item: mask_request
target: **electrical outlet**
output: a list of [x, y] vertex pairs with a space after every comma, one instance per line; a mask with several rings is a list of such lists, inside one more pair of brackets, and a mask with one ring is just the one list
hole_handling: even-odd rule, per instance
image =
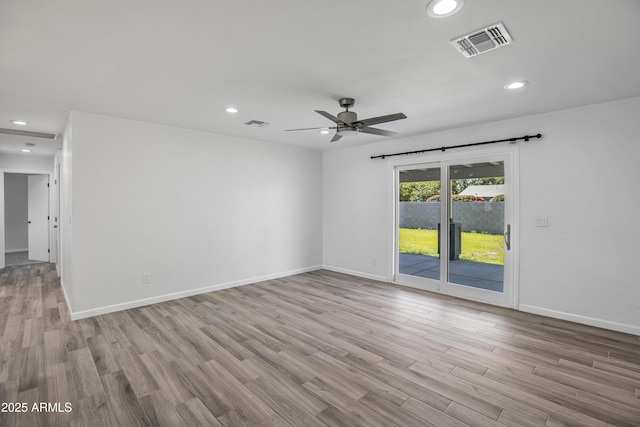
[[143, 283], [147, 284], [150, 283], [151, 283], [151, 273], [143, 273], [142, 277]]
[[378, 264], [378, 260], [377, 258], [373, 258], [372, 260], [372, 264], [373, 266], [377, 266]]

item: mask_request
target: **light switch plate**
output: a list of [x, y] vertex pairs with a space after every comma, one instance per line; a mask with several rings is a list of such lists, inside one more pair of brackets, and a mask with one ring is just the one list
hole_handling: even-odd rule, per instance
[[535, 226], [538, 227], [548, 227], [548, 217], [546, 216], [536, 216], [535, 221]]

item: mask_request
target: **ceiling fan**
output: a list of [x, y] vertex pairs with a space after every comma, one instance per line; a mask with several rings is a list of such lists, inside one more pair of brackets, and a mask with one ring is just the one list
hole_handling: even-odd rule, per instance
[[335, 129], [336, 132], [330, 142], [335, 142], [339, 140], [344, 136], [360, 133], [364, 133], [385, 136], [391, 136], [398, 133], [373, 127], [369, 126], [407, 118], [405, 114], [399, 113], [359, 120], [356, 113], [348, 110], [356, 104], [354, 98], [340, 98], [339, 105], [346, 110], [337, 114], [337, 117], [330, 114], [325, 111], [317, 110], [313, 110], [333, 122], [337, 125], [332, 127], [289, 129], [285, 131], [294, 131], [324, 129]]

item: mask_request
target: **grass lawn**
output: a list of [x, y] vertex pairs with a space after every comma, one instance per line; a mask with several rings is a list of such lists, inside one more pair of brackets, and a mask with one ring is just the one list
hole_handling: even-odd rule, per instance
[[[504, 243], [502, 235], [496, 235], [466, 232], [462, 232], [462, 251], [460, 255], [460, 259], [472, 261], [503, 265], [504, 263]], [[401, 228], [399, 234], [399, 251], [405, 253], [418, 254], [430, 256], [438, 256], [437, 250], [438, 246], [437, 238], [438, 230], [410, 229]]]

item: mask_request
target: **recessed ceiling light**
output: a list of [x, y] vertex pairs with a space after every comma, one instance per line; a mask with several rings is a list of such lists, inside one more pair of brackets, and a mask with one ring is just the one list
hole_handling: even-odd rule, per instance
[[506, 85], [505, 88], [505, 89], [510, 90], [514, 90], [519, 89], [527, 85], [528, 85], [529, 82], [524, 80], [520, 81], [515, 81]]
[[431, 0], [427, 6], [427, 12], [430, 17], [437, 18], [442, 18], [451, 16], [456, 13], [462, 8], [464, 4], [464, 0]]
[[323, 129], [319, 131], [321, 132], [319, 133], [324, 134], [329, 134], [329, 130], [327, 129]]
[[20, 120], [10, 120], [10, 122], [16, 125], [18, 125], [23, 126], [28, 124], [27, 122]]
[[227, 107], [225, 111], [229, 113], [237, 113], [238, 111], [238, 109], [234, 107]]
[[23, 149], [20, 151], [27, 153], [31, 152], [32, 151], [27, 149]]

